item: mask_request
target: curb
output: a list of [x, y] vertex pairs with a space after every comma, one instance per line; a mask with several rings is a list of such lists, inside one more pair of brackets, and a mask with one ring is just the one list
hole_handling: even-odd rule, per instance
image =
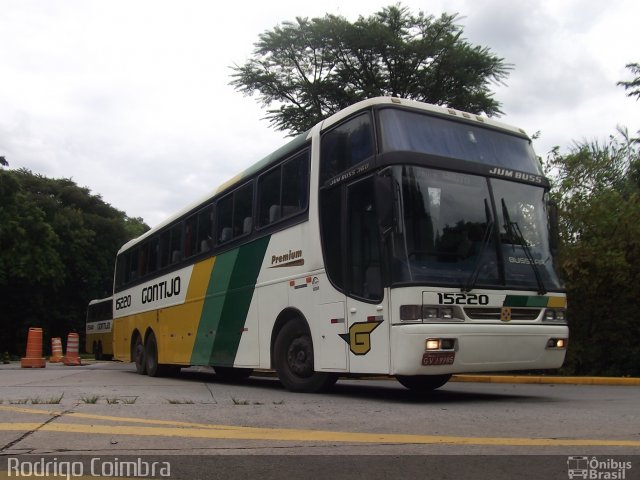
[[634, 377], [578, 377], [538, 376], [508, 375], [466, 375], [462, 374], [453, 376], [450, 381], [455, 382], [497, 383], [537, 384], [603, 385], [628, 386], [640, 386], [640, 378]]

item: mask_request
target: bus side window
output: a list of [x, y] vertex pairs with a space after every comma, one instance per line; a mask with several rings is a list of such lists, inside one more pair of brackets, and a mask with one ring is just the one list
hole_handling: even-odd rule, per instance
[[197, 216], [194, 214], [186, 219], [185, 224], [184, 255], [186, 259], [196, 254], [196, 243], [197, 241], [195, 232], [197, 228]]
[[292, 216], [302, 211], [306, 210], [308, 202], [309, 182], [309, 151], [306, 150], [261, 176], [258, 181], [258, 227], [263, 227], [282, 219]]
[[307, 208], [309, 184], [309, 152], [307, 151], [282, 165], [282, 211], [281, 216], [284, 218], [295, 214]]
[[158, 237], [154, 237], [149, 241], [148, 258], [147, 269], [148, 273], [153, 273], [157, 270], [158, 266], [158, 244], [159, 240]]
[[252, 231], [253, 221], [252, 222], [253, 216], [252, 208], [253, 202], [253, 182], [250, 183], [236, 190], [233, 196], [233, 238], [248, 234]]
[[182, 258], [182, 223], [180, 223], [171, 228], [171, 238], [170, 251], [171, 253], [170, 264], [178, 263]]
[[221, 244], [231, 240], [233, 236], [232, 233], [233, 194], [231, 194], [218, 201], [217, 206], [217, 220], [218, 218], [217, 237], [218, 243]]
[[171, 234], [170, 229], [162, 233], [159, 240], [159, 268], [163, 268], [169, 265], [170, 249], [170, 240]]
[[272, 223], [280, 218], [281, 203], [280, 199], [281, 181], [281, 168], [278, 166], [260, 177], [258, 181], [258, 227], [263, 227]]
[[197, 232], [195, 244], [198, 253], [206, 252], [211, 250], [211, 234], [213, 222], [213, 206], [211, 205], [198, 212]]
[[321, 143], [320, 181], [323, 183], [372, 156], [375, 152], [373, 130], [370, 112], [366, 112], [347, 121], [324, 134]]

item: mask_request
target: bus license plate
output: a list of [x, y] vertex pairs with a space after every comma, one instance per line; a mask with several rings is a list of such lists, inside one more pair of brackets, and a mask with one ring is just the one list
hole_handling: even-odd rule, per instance
[[454, 362], [455, 356], [455, 352], [428, 352], [423, 354], [422, 361], [422, 366], [429, 366], [452, 365]]

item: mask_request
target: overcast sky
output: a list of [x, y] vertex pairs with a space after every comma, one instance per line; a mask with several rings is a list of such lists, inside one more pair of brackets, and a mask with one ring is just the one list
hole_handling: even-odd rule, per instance
[[[340, 14], [351, 20], [376, 12], [395, 1], [325, 0], [320, 2], [285, 0], [231, 2], [160, 0], [0, 0], [0, 155], [5, 156], [12, 169], [24, 167], [46, 176], [71, 178], [131, 217], [141, 217], [152, 226], [214, 189], [224, 181], [288, 141], [282, 133], [271, 129], [254, 97], [245, 97], [229, 86], [231, 65], [245, 63], [259, 34], [297, 16], [317, 17], [329, 13]], [[640, 3], [636, 0], [404, 0], [403, 5], [438, 16], [442, 13], [460, 13], [465, 37], [472, 43], [486, 46], [514, 67], [505, 85], [493, 88], [505, 114], [500, 120], [542, 135], [533, 145], [542, 157], [556, 144], [566, 151], [575, 140], [605, 140], [620, 123], [634, 132], [640, 129], [640, 102], [628, 97], [616, 81], [632, 79], [626, 63], [640, 62]]]

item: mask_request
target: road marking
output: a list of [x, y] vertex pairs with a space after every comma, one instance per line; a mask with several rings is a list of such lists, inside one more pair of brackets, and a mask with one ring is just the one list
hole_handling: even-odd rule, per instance
[[[78, 412], [65, 414], [54, 422], [43, 425], [39, 423], [0, 423], [0, 431], [30, 431], [64, 433], [145, 436], [214, 439], [258, 440], [277, 441], [361, 443], [374, 444], [429, 444], [519, 446], [601, 446], [624, 447], [640, 447], [640, 441], [630, 440], [532, 438], [440, 436], [431, 435], [349, 432], [274, 428], [247, 427], [227, 425], [214, 425], [162, 420], [126, 418], [88, 414]], [[59, 422], [68, 417], [142, 424], [152, 424], [165, 426], [146, 426], [106, 425]], [[0, 410], [26, 414], [53, 415], [61, 413], [34, 409], [0, 406]]]

